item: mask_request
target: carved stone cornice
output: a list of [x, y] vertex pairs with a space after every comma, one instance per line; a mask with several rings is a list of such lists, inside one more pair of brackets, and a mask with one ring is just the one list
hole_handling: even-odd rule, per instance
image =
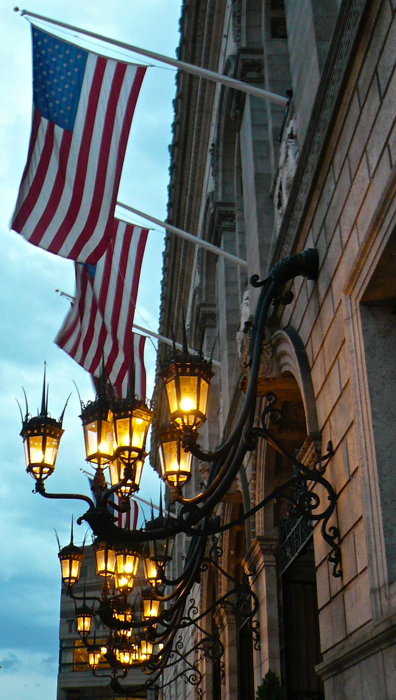
[[339, 99], [343, 86], [349, 75], [349, 63], [359, 36], [359, 32], [365, 11], [370, 5], [370, 0], [345, 0], [342, 4], [314, 105], [307, 133], [298, 163], [296, 172], [280, 230], [275, 246], [270, 267], [274, 265], [277, 261], [290, 255], [293, 250], [301, 228], [309, 201], [317, 184], [317, 176], [331, 130], [333, 119], [339, 104]]
[[[247, 48], [239, 48], [235, 57], [233, 78], [252, 84], [256, 84], [263, 87], [265, 79], [264, 72], [264, 50], [261, 48], [257, 49]], [[246, 97], [246, 94], [234, 89], [233, 100], [231, 110], [231, 118], [238, 122], [238, 129], [240, 126], [241, 120]]]
[[197, 310], [197, 326], [200, 327], [204, 326], [207, 328], [216, 328], [217, 322], [217, 313], [215, 304], [207, 304], [203, 303], [198, 305]]
[[234, 77], [239, 80], [245, 81], [251, 83], [263, 83], [264, 79], [264, 52], [263, 48], [251, 49], [253, 48], [239, 48], [235, 56], [234, 73]]
[[222, 235], [225, 230], [235, 231], [236, 217], [235, 204], [232, 202], [222, 202], [218, 201], [213, 203], [213, 207], [210, 225], [208, 232], [208, 240], [215, 245], [220, 245]]

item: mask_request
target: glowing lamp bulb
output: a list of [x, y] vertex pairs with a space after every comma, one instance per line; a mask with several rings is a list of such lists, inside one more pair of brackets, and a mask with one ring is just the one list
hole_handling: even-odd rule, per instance
[[187, 398], [183, 398], [181, 401], [180, 406], [183, 411], [189, 411], [193, 409], [194, 407], [193, 401], [191, 399]]

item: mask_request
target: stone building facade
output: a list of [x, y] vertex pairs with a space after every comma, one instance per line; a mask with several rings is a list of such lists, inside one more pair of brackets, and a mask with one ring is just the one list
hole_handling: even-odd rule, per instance
[[[262, 279], [274, 264], [291, 254], [314, 246], [319, 251], [320, 267], [317, 283], [297, 278], [290, 286], [292, 303], [273, 307], [264, 343], [257, 412], [258, 419], [268, 390], [276, 392], [283, 419], [276, 429], [280, 440], [308, 464], [332, 442], [334, 454], [325, 472], [338, 496], [334, 524], [340, 531], [342, 576], [334, 579], [326, 545], [317, 526], [313, 531], [287, 519], [281, 505], [272, 503], [241, 528], [222, 537], [222, 568], [238, 577], [243, 568], [255, 572], [251, 583], [259, 598], [260, 649], [255, 649], [248, 632], [239, 629], [226, 609], [218, 610], [206, 624], [215, 627], [225, 646], [224, 677], [208, 659], [202, 662], [204, 693], [207, 700], [249, 700], [269, 668], [280, 677], [288, 700], [304, 698], [334, 700], [396, 700], [396, 523], [395, 430], [396, 186], [396, 0], [183, 0], [179, 58], [282, 94], [292, 90], [288, 112], [272, 103], [178, 72], [171, 154], [168, 216], [171, 223], [247, 260], [248, 270], [168, 235], [164, 257], [160, 334], [181, 333], [182, 308], [186, 314], [190, 347], [197, 347], [204, 327], [204, 352], [222, 363], [212, 382], [209, 419], [200, 433], [200, 445], [212, 449], [229, 430], [243, 398], [245, 343], [243, 324], [253, 316], [258, 294], [247, 282], [254, 273]], [[262, 443], [241, 470], [236, 484], [218, 511], [224, 523], [255, 504], [289, 476], [291, 467]], [[225, 590], [227, 581], [204, 574], [194, 594], [202, 610]], [[179, 680], [164, 691], [164, 698], [193, 698], [194, 690]], [[197, 462], [188, 494], [198, 491], [206, 471]], [[174, 572], [178, 571], [188, 543], [180, 538]], [[157, 407], [165, 413], [164, 397], [158, 384]]]

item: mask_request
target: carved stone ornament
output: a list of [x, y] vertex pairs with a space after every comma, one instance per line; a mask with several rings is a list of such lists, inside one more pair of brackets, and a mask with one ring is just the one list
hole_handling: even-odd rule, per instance
[[241, 0], [232, 0], [232, 22], [233, 36], [235, 42], [238, 48], [241, 43], [241, 32], [242, 26], [241, 15], [242, 5]]
[[350, 74], [350, 59], [356, 45], [356, 38], [360, 29], [364, 13], [371, 4], [368, 0], [349, 0], [342, 4], [342, 11], [339, 16], [340, 20], [327, 57], [326, 68], [327, 77], [324, 89], [319, 90], [312, 113], [312, 117], [304, 143], [294, 183], [293, 191], [289, 200], [289, 205], [283, 219], [282, 226], [273, 254], [273, 262], [290, 255], [301, 223], [301, 219], [305, 214], [308, 199], [316, 187], [315, 174], [327, 142], [328, 130], [331, 126], [334, 113], [338, 106], [338, 98], [344, 82], [345, 76]]
[[294, 118], [290, 120], [280, 147], [278, 178], [277, 178], [274, 192], [275, 212], [275, 224], [277, 233], [280, 229], [281, 225], [293, 182], [294, 177], [297, 169], [298, 155], [298, 151], [296, 135], [296, 122]]
[[[242, 302], [240, 308], [240, 318], [239, 329], [236, 335], [236, 339], [240, 365], [242, 373], [247, 376], [249, 373], [249, 354], [248, 350], [251, 331], [249, 327], [250, 321], [249, 303], [250, 297], [249, 288], [244, 293]], [[272, 358], [271, 335], [270, 330], [266, 328], [263, 344], [259, 373], [259, 377], [265, 377], [271, 375], [273, 368]]]

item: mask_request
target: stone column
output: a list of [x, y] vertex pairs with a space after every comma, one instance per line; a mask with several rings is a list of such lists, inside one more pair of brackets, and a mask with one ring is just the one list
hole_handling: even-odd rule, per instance
[[278, 600], [275, 553], [277, 545], [277, 538], [258, 536], [253, 541], [252, 545], [245, 558], [243, 563], [247, 573], [256, 572], [251, 582], [252, 589], [259, 599], [259, 606], [260, 651], [254, 651], [254, 664], [255, 688], [261, 683], [262, 679], [269, 669], [280, 675], [279, 625], [278, 620]]
[[222, 700], [238, 700], [237, 653], [237, 628], [234, 613], [226, 609], [223, 609], [215, 614], [215, 620], [220, 630], [220, 639], [224, 646], [225, 684], [222, 689]]

